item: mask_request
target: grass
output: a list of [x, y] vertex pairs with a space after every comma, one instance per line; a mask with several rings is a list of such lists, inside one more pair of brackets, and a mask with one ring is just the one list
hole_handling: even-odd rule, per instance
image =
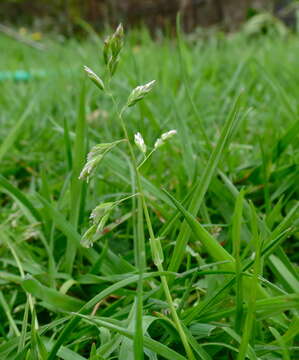
[[[0, 178], [0, 242], [0, 359], [79, 359], [139, 359], [224, 359], [296, 359], [299, 355], [299, 302], [298, 245], [298, 98], [299, 94], [297, 65], [299, 42], [297, 35], [249, 37], [242, 33], [226, 36], [215, 34], [206, 38], [179, 34], [178, 40], [163, 38], [153, 41], [145, 30], [127, 34], [116, 74], [112, 77], [107, 73], [101, 54], [102, 40], [93, 35], [88, 41], [47, 39], [48, 51], [39, 51], [0, 36], [0, 42], [6, 53], [0, 59], [0, 69], [7, 71], [24, 70], [32, 72], [33, 77], [26, 81], [5, 80], [1, 83], [0, 144], [1, 173]], [[125, 105], [133, 89], [154, 79], [156, 83], [146, 97], [130, 108]], [[99, 163], [87, 182], [78, 178], [91, 148]], [[102, 91], [89, 81], [83, 71], [84, 64], [103, 78], [106, 91]], [[175, 128], [178, 133], [153, 152], [157, 137]], [[148, 160], [134, 143], [134, 135], [141, 132], [147, 147]]]

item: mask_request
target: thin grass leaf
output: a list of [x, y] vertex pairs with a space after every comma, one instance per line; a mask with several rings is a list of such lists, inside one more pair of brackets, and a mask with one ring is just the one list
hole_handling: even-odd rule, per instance
[[16, 123], [5, 138], [5, 139], [0, 146], [0, 162], [1, 162], [6, 154], [10, 149], [13, 145], [17, 138], [29, 115], [30, 115], [33, 108], [36, 102], [36, 97], [34, 97], [29, 103]]
[[[239, 343], [241, 342], [241, 337], [232, 329], [228, 327], [223, 327], [223, 330], [228, 334], [236, 341]], [[254, 350], [251, 346], [249, 346], [246, 354], [250, 360], [258, 360], [258, 358]]]
[[76, 311], [82, 307], [84, 303], [80, 300], [76, 298], [61, 293], [54, 289], [49, 288], [42, 284], [31, 276], [27, 275], [24, 280], [22, 280], [21, 284], [24, 290], [27, 292], [51, 305], [51, 304], [55, 304], [56, 308], [61, 311]]
[[233, 252], [233, 256], [235, 260], [236, 274], [236, 303], [235, 326], [235, 330], [238, 331], [242, 326], [242, 321], [243, 313], [242, 315], [243, 299], [244, 296], [242, 286], [242, 274], [241, 249], [241, 232], [242, 222], [243, 206], [244, 192], [245, 191], [241, 190], [236, 200], [235, 207], [233, 215], [232, 224], [232, 234]]
[[[222, 130], [220, 137], [209, 159], [202, 176], [196, 186], [188, 210], [194, 217], [199, 210], [205, 195], [218, 166], [220, 160], [228, 141], [232, 134], [232, 131], [236, 126], [240, 119], [238, 112], [239, 106], [239, 97], [233, 107]], [[185, 220], [181, 226], [180, 230], [171, 259], [169, 266], [169, 271], [177, 271], [183, 259], [186, 245], [189, 239], [191, 233], [188, 225]]]
[[253, 330], [256, 316], [257, 287], [258, 287], [259, 276], [261, 272], [261, 251], [262, 245], [259, 237], [258, 230], [258, 218], [253, 204], [250, 202], [251, 214], [251, 228], [253, 247], [255, 251], [254, 255], [254, 259], [252, 281], [252, 286], [251, 290], [248, 295], [248, 308], [246, 318], [243, 327], [242, 335], [237, 360], [245, 360], [247, 351], [250, 344], [250, 340], [252, 340], [252, 345], [255, 342]]
[[65, 117], [64, 120], [63, 126], [64, 134], [64, 139], [65, 149], [67, 160], [68, 170], [71, 171], [73, 167], [72, 149], [71, 144], [71, 140], [69, 128], [68, 121]]
[[24, 315], [22, 325], [21, 333], [18, 346], [18, 353], [19, 353], [24, 349], [26, 340], [27, 330], [28, 323], [29, 305], [29, 298], [27, 298], [27, 301], [25, 307]]
[[235, 271], [235, 260], [219, 243], [199, 222], [195, 220], [194, 216], [192, 216], [190, 212], [184, 209], [184, 208], [177, 200], [164, 189], [164, 192], [174, 204], [177, 208], [183, 215], [186, 221], [196, 236], [197, 236], [211, 256], [215, 261], [226, 261], [228, 262], [221, 265], [223, 268], [231, 271]]
[[[145, 335], [143, 340], [145, 347], [163, 357], [170, 360], [182, 360], [186, 358], [175, 351], [164, 345], [146, 336]], [[81, 317], [87, 319], [92, 322], [100, 326], [103, 326], [109, 329], [117, 332], [131, 339], [134, 337], [134, 333], [126, 329], [116, 325], [110, 322], [109, 319], [104, 319], [86, 316], [79, 314], [77, 315]]]
[[[79, 314], [84, 314], [93, 307], [104, 298], [117, 290], [122, 288], [126, 286], [139, 280], [139, 275], [133, 275], [110, 286], [98, 294], [94, 297], [79, 310]], [[54, 360], [57, 352], [70, 333], [74, 330], [75, 326], [79, 323], [80, 319], [78, 316], [73, 316], [58, 337], [54, 344], [49, 356], [48, 360]], [[143, 275], [144, 279], [148, 279], [154, 277], [165, 275], [164, 273], [154, 272], [156, 273], [149, 273]], [[169, 272], [165, 274], [170, 275]]]
[[8, 304], [1, 290], [0, 293], [0, 303], [8, 320], [13, 331], [18, 338], [20, 336], [20, 332], [13, 318]]
[[16, 187], [9, 182], [6, 178], [1, 175], [0, 176], [0, 184], [10, 196], [11, 196], [28, 211], [31, 216], [37, 221], [41, 221], [41, 216], [38, 209], [33, 204], [23, 192], [22, 192]]
[[36, 360], [47, 360], [48, 354], [46, 348], [41, 339], [37, 330], [36, 325], [37, 322], [35, 309], [34, 307], [32, 312], [31, 331], [31, 350], [33, 355], [33, 359]]
[[[85, 160], [86, 142], [86, 126], [85, 103], [85, 87], [83, 84], [81, 91], [78, 109], [75, 140], [73, 152], [72, 171], [70, 186], [70, 207], [71, 211], [70, 216], [70, 222], [73, 226], [76, 231], [78, 227], [79, 213], [80, 209], [83, 183], [79, 180], [79, 176]], [[78, 243], [74, 241], [72, 236], [67, 238], [67, 246], [65, 260], [65, 264], [64, 264], [66, 272], [71, 274], [73, 269], [73, 264], [75, 259]]]
[[277, 341], [281, 348], [282, 358], [284, 360], [291, 360], [290, 355], [287, 344], [286, 344], [281, 336], [278, 331], [278, 330], [272, 327], [269, 327], [269, 329]]

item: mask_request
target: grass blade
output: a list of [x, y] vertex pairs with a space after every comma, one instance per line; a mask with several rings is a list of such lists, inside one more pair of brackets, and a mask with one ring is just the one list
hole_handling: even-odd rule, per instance
[[233, 256], [235, 260], [236, 272], [236, 303], [235, 326], [236, 331], [242, 327], [242, 321], [243, 313], [242, 315], [243, 301], [242, 276], [242, 270], [241, 253], [240, 255], [241, 249], [241, 232], [242, 222], [243, 204], [244, 192], [241, 190], [236, 200], [235, 208], [232, 221], [232, 234], [233, 252]]
[[[173, 360], [185, 360], [186, 358], [175, 351], [164, 345], [146, 336], [145, 335], [143, 340], [145, 347], [154, 352], [162, 356], [166, 359]], [[134, 333], [120, 326], [114, 324], [108, 319], [104, 318], [103, 320], [98, 318], [86, 316], [79, 314], [77, 315], [80, 316], [98, 325], [98, 326], [102, 326], [119, 333], [131, 339], [134, 337]]]
[[[195, 216], [199, 210], [205, 195], [207, 191], [213, 176], [214, 176], [222, 155], [234, 128], [235, 128], [240, 118], [238, 113], [239, 105], [239, 97], [235, 103], [230, 113], [224, 126], [217, 144], [212, 153], [205, 168], [204, 172], [201, 178], [198, 182], [195, 188], [192, 199], [188, 208], [188, 211]], [[185, 253], [185, 248], [191, 233], [188, 225], [186, 221], [184, 221], [180, 229], [180, 230], [171, 259], [169, 266], [169, 271], [177, 271], [181, 263]]]
[[[83, 85], [80, 96], [77, 119], [76, 128], [76, 133], [74, 147], [73, 152], [72, 171], [70, 189], [70, 207], [71, 211], [70, 216], [70, 222], [77, 231], [78, 227], [79, 215], [81, 205], [82, 197], [83, 182], [79, 180], [79, 176], [82, 169], [84, 165], [85, 160], [86, 146], [85, 142], [86, 134], [86, 127], [85, 104], [85, 86]], [[67, 238], [67, 245], [65, 261], [65, 268], [66, 272], [71, 274], [73, 269], [73, 264], [75, 259], [78, 243], [73, 241], [73, 237]]]
[[27, 106], [25, 110], [17, 122], [6, 137], [2, 144], [0, 146], [0, 162], [1, 162], [3, 158], [13, 145], [19, 134], [24, 124], [31, 112], [36, 101], [36, 97], [34, 97]]
[[21, 284], [25, 291], [42, 300], [52, 306], [54, 303], [56, 308], [62, 311], [76, 311], [83, 306], [83, 302], [75, 298], [61, 293], [55, 289], [49, 288], [43, 285], [31, 276], [27, 275]]

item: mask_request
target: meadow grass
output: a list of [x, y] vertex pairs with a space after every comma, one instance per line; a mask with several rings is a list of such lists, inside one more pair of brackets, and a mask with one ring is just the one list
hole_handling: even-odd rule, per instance
[[[159, 38], [153, 41], [145, 29], [127, 34], [114, 77], [108, 76], [102, 56], [103, 38], [91, 32], [88, 40], [47, 39], [47, 51], [32, 49], [1, 36], [0, 43], [6, 54], [0, 58], [0, 71], [26, 70], [33, 74], [27, 81], [7, 80], [1, 82], [0, 145], [1, 256], [0, 279], [0, 359], [91, 359], [172, 359], [238, 359], [295, 359], [299, 356], [298, 337], [299, 330], [298, 217], [298, 117], [299, 75], [298, 71], [299, 39], [296, 35], [248, 37], [241, 33], [231, 35], [215, 34], [207, 37], [183, 36], [178, 29], [178, 39]], [[128, 97], [137, 86], [146, 84], [155, 79], [156, 83], [141, 101], [128, 108]], [[90, 149], [100, 158], [87, 184], [82, 173]], [[84, 64], [92, 69], [103, 81], [106, 91], [97, 88], [83, 72]], [[178, 132], [155, 149], [156, 140], [173, 128]], [[143, 144], [138, 131], [147, 146], [146, 159]]]

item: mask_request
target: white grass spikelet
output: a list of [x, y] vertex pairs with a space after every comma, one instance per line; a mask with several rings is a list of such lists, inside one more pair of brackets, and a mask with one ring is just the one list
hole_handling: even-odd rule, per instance
[[171, 130], [167, 132], [162, 134], [161, 137], [162, 140], [165, 141], [177, 134], [177, 132], [174, 128], [173, 130]]
[[146, 145], [142, 136], [138, 131], [134, 136], [134, 140], [136, 145], [142, 153], [146, 153], [146, 149], [147, 149]]
[[129, 96], [127, 104], [128, 107], [130, 107], [134, 105], [139, 101], [143, 99], [152, 89], [154, 86], [156, 82], [156, 80], [153, 80], [143, 85], [138, 86], [133, 90]]
[[160, 138], [157, 139], [154, 145], [155, 150], [156, 149], [164, 145], [165, 141], [167, 141], [172, 137], [177, 134], [177, 132], [174, 128], [173, 130], [171, 130], [162, 134]]
[[104, 90], [104, 84], [103, 82], [98, 75], [89, 68], [90, 67], [84, 66], [84, 70], [87, 74], [88, 77], [94, 82], [96, 86], [102, 90]]
[[155, 150], [156, 149], [163, 145], [164, 143], [162, 139], [160, 138], [158, 138], [155, 143], [154, 146]]

